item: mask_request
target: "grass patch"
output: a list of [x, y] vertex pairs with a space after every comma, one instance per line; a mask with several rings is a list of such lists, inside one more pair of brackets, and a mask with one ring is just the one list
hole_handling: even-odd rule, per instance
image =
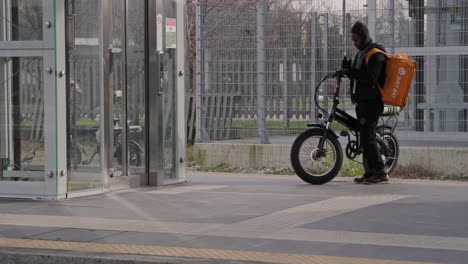
[[338, 172], [338, 176], [343, 177], [359, 177], [363, 175], [364, 173], [364, 168], [362, 164], [360, 163], [349, 160], [347, 161], [349, 162], [344, 163], [339, 173]]
[[259, 174], [276, 175], [295, 175], [294, 171], [290, 169], [285, 169], [265, 168], [259, 169], [245, 168], [241, 168], [235, 167], [225, 163], [220, 164], [216, 166], [211, 167], [207, 166], [200, 166], [194, 163], [189, 164], [189, 168], [196, 171], [214, 172], [237, 173], [254, 174], [261, 173]]
[[[311, 122], [307, 120], [293, 121], [289, 121], [289, 127], [285, 127], [283, 120], [267, 120], [267, 129], [303, 129], [307, 128], [307, 124]], [[258, 124], [257, 120], [232, 120], [232, 128], [243, 129], [254, 129], [258, 128]], [[331, 127], [332, 130], [337, 131], [348, 130], [346, 127], [337, 122], [332, 122]]]
[[[464, 172], [448, 174], [442, 170], [432, 167], [428, 167], [418, 164], [409, 164], [407, 165], [397, 165], [397, 166], [390, 176], [391, 178], [410, 179], [458, 181], [468, 181], [468, 173]], [[279, 175], [295, 175], [294, 171], [290, 169], [286, 169], [264, 168], [260, 169], [246, 168], [240, 168], [232, 166], [226, 163], [223, 163], [213, 167], [203, 166], [196, 163], [197, 155], [194, 150], [193, 144], [187, 147], [187, 160], [188, 158], [187, 166], [193, 170], [200, 171], [242, 173], [257, 173]], [[358, 177], [364, 175], [364, 169], [361, 163], [348, 160], [343, 165], [338, 175], [341, 177]]]
[[468, 175], [464, 173], [456, 174], [448, 174], [441, 170], [440, 169], [427, 167], [419, 164], [410, 164], [406, 165], [398, 165], [395, 170], [391, 175], [396, 178], [407, 179], [414, 179], [437, 180], [441, 180], [462, 181], [468, 181]]
[[[258, 124], [257, 120], [233, 120], [232, 123], [232, 128], [240, 128], [251, 129], [258, 128]], [[267, 128], [271, 128], [276, 129], [284, 128], [284, 122], [281, 120], [267, 120]], [[289, 128], [306, 128], [307, 126], [308, 121], [290, 121], [289, 124]]]

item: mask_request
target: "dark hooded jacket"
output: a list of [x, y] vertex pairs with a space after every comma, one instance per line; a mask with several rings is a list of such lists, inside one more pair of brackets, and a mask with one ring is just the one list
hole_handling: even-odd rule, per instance
[[348, 76], [351, 80], [351, 95], [354, 102], [358, 103], [373, 100], [381, 100], [381, 94], [377, 85], [378, 84], [382, 87], [385, 80], [385, 71], [386, 59], [385, 55], [378, 53], [371, 56], [367, 64], [365, 63], [364, 56], [370, 49], [377, 48], [385, 52], [384, 46], [373, 42], [369, 35], [369, 32], [366, 26], [360, 22], [356, 22], [353, 26], [351, 32], [360, 36], [361, 40], [361, 45], [358, 47], [359, 51], [355, 58], [349, 73]]

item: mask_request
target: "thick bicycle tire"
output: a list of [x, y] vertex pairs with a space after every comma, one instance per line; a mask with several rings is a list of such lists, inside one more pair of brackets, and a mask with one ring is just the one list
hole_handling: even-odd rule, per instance
[[[386, 142], [390, 149], [387, 151], [384, 150], [383, 142], [377, 140], [381, 152], [382, 158], [384, 162], [384, 169], [387, 174], [391, 174], [395, 169], [397, 165], [399, 156], [399, 141], [393, 133], [391, 129], [386, 127], [378, 127], [377, 132]], [[365, 158], [363, 158], [363, 165], [367, 171], [367, 163]]]
[[[341, 168], [343, 161], [343, 154], [341, 146], [338, 140], [333, 134], [329, 133], [326, 138], [324, 147], [327, 151], [325, 158], [320, 160], [313, 157], [314, 151], [317, 151], [318, 147], [318, 142], [323, 136], [323, 130], [319, 128], [313, 128], [304, 132], [298, 136], [292, 145], [291, 149], [290, 158], [293, 169], [298, 177], [309, 184], [318, 185], [324, 184], [332, 180], [337, 175]], [[324, 160], [326, 158], [331, 158], [333, 163], [330, 165], [330, 169], [323, 173], [319, 174], [315, 174], [303, 166], [304, 165], [301, 161], [301, 154], [308, 154], [309, 159], [305, 158], [306, 161], [316, 164], [324, 164]], [[312, 138], [316, 139], [316, 143], [311, 143], [311, 149], [306, 149], [305, 142], [309, 143]]]
[[134, 166], [136, 167], [141, 166], [142, 162], [141, 152], [137, 147], [132, 144], [130, 145], [129, 158], [129, 162], [130, 166]]

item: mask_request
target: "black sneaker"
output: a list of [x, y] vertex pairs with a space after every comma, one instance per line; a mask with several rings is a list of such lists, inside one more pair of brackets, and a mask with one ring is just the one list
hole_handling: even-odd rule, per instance
[[372, 177], [365, 179], [363, 183], [367, 185], [376, 184], [388, 184], [389, 182], [389, 177], [387, 173], [385, 172], [376, 172]]
[[355, 178], [354, 181], [357, 185], [358, 184], [364, 183], [365, 180], [370, 178], [374, 175], [373, 174], [372, 172], [365, 172], [363, 176], [361, 177]]

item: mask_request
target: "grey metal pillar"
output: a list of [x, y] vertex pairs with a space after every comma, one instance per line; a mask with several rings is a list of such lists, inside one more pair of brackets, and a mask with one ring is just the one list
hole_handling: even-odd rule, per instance
[[395, 0], [390, 0], [390, 4], [389, 17], [390, 26], [391, 42], [390, 53], [393, 54], [395, 53]]
[[[347, 50], [347, 37], [346, 32], [347, 34], [346, 23], [346, 0], [343, 0], [342, 5], [342, 19], [343, 39], [343, 47], [344, 51], [343, 52], [343, 56], [346, 56]], [[341, 88], [342, 98], [342, 106], [346, 111], [346, 91], [348, 90], [346, 86], [346, 82], [343, 82], [342, 90]]]
[[[424, 81], [426, 89], [425, 91], [426, 95], [425, 106], [425, 110], [424, 131], [431, 131], [430, 124], [430, 114], [430, 106], [438, 103], [439, 98], [435, 95], [440, 92], [440, 85], [438, 84], [437, 73], [437, 55], [428, 55], [425, 57], [424, 74]], [[435, 12], [430, 12], [426, 14], [427, 18], [426, 27], [428, 33], [425, 39], [426, 43], [425, 42], [426, 46], [430, 47], [434, 47], [438, 45], [438, 37], [440, 33], [439, 27], [438, 14]], [[440, 4], [438, 0], [429, 0], [426, 2], [428, 10], [435, 10]], [[439, 111], [439, 109], [434, 109], [435, 113]], [[439, 118], [438, 113], [434, 118]], [[435, 120], [435, 124], [439, 122], [439, 120]], [[434, 126], [435, 130], [437, 128]]]
[[110, 32], [111, 20], [111, 16], [109, 8], [109, 0], [103, 0], [101, 3], [101, 17], [102, 19], [101, 24], [102, 30], [100, 31], [102, 41], [100, 44], [99, 55], [102, 61], [102, 68], [100, 76], [100, 88], [101, 86], [100, 95], [100, 136], [99, 134], [100, 142], [101, 172], [101, 176], [104, 177], [104, 186], [108, 185], [109, 167], [111, 163], [111, 153], [113, 153], [112, 145], [113, 135], [113, 127], [111, 114], [112, 112], [108, 98], [111, 98], [110, 84], [109, 79], [110, 71], [109, 58], [110, 60], [109, 47], [111, 40]]
[[258, 135], [261, 144], [268, 144], [269, 142], [266, 124], [266, 92], [265, 94], [266, 86], [266, 49], [265, 40], [266, 18], [266, 0], [260, 0], [257, 9], [257, 113], [258, 131]]
[[196, 8], [196, 69], [196, 122], [196, 129], [195, 142], [203, 142], [204, 138], [202, 132], [202, 108], [203, 110], [202, 102], [202, 89], [204, 85], [204, 75], [203, 71], [204, 63], [204, 57], [202, 45], [203, 45], [202, 32], [202, 12], [201, 3], [197, 1]]
[[185, 93], [186, 95], [185, 82], [186, 79], [185, 74], [185, 57], [184, 55], [186, 50], [185, 43], [185, 19], [184, 15], [185, 5], [185, 0], [177, 0], [177, 16], [176, 14], [177, 22], [177, 70], [178, 72], [177, 87], [175, 95], [176, 97], [176, 137], [177, 138], [176, 145], [176, 174], [179, 181], [185, 181], [186, 175], [186, 144], [187, 138], [186, 131], [185, 102]]
[[0, 84], [0, 181], [3, 177], [3, 165], [4, 159], [8, 158], [8, 142], [9, 144], [8, 135], [8, 112], [7, 110], [10, 104], [8, 102], [9, 100], [7, 91], [8, 87], [4, 81], [7, 75], [6, 73], [7, 63], [4, 58], [0, 58], [0, 82], [4, 84]]
[[343, 56], [346, 56], [347, 50], [347, 37], [346, 32], [347, 34], [346, 23], [346, 0], [343, 0], [342, 5], [342, 19], [343, 39], [343, 46], [344, 50], [343, 52]]
[[[328, 13], [324, 13], [326, 14], [323, 14], [324, 19], [323, 30], [323, 60], [324, 74], [327, 74], [329, 70], [328, 55]], [[325, 108], [328, 107], [328, 86], [325, 86], [325, 90], [323, 92], [324, 96], [324, 100], [323, 104]]]
[[[0, 87], [0, 100], [1, 104], [0, 114], [0, 162], [3, 162], [1, 158], [11, 157], [13, 152], [13, 136], [12, 113], [11, 80], [7, 80], [7, 76], [10, 75], [12, 63], [7, 61], [4, 57], [0, 61], [0, 81], [3, 83]], [[4, 21], [0, 26], [0, 41], [6, 41], [10, 40], [11, 24]], [[2, 1], [1, 8], [1, 16], [6, 19], [10, 20], [11, 0], [6, 1]], [[0, 164], [0, 171], [4, 172], [1, 167], [4, 164]]]
[[311, 100], [310, 111], [310, 120], [315, 122], [316, 118], [316, 107], [314, 98], [314, 94], [316, 83], [316, 71], [317, 71], [316, 67], [317, 53], [316, 48], [317, 29], [316, 31], [317, 23], [317, 13], [315, 12], [310, 13], [311, 19], [311, 60], [310, 65], [311, 73], [311, 88], [310, 86], [311, 95], [310, 102]]
[[376, 5], [376, 0], [367, 0], [367, 15], [368, 19], [367, 24], [371, 38], [373, 38], [375, 41], [376, 35], [376, 14], [377, 10]]
[[[65, 197], [68, 190], [67, 181], [67, 131], [66, 126], [67, 122], [66, 99], [66, 92], [67, 82], [65, 76], [56, 78], [56, 100], [55, 107], [57, 112], [55, 117], [57, 129], [55, 137], [56, 143], [56, 156], [57, 180], [52, 186], [52, 193], [54, 186], [56, 189], [56, 195], [61, 198]], [[65, 74], [69, 74], [66, 70], [66, 52], [65, 23], [56, 23], [55, 44], [55, 55], [56, 67], [58, 71], [65, 71]], [[55, 17], [57, 21], [65, 21], [66, 14], [65, 13], [65, 1], [57, 1], [55, 7]]]
[[[8, 141], [7, 108], [10, 105], [6, 102], [8, 101], [7, 92], [7, 86], [4, 81], [6, 78], [6, 73], [7, 63], [5, 59], [1, 57], [0, 62], [0, 82], [3, 84], [0, 84], [0, 180], [3, 176], [3, 162], [2, 158], [6, 158], [7, 156]], [[0, 41], [6, 41], [6, 22], [0, 23]], [[3, 1], [0, 5], [0, 14], [3, 18], [7, 18], [6, 13], [6, 1]]]
[[148, 127], [147, 148], [148, 157], [147, 162], [149, 179], [148, 180], [149, 185], [154, 186], [158, 186], [163, 184], [163, 128], [162, 104], [161, 81], [161, 70], [162, 51], [159, 46], [161, 42], [158, 43], [158, 38], [163, 36], [161, 31], [162, 27], [157, 26], [157, 22], [162, 23], [162, 0], [154, 0], [148, 2], [148, 7], [147, 50], [147, 86], [147, 101], [148, 113], [146, 123]]

